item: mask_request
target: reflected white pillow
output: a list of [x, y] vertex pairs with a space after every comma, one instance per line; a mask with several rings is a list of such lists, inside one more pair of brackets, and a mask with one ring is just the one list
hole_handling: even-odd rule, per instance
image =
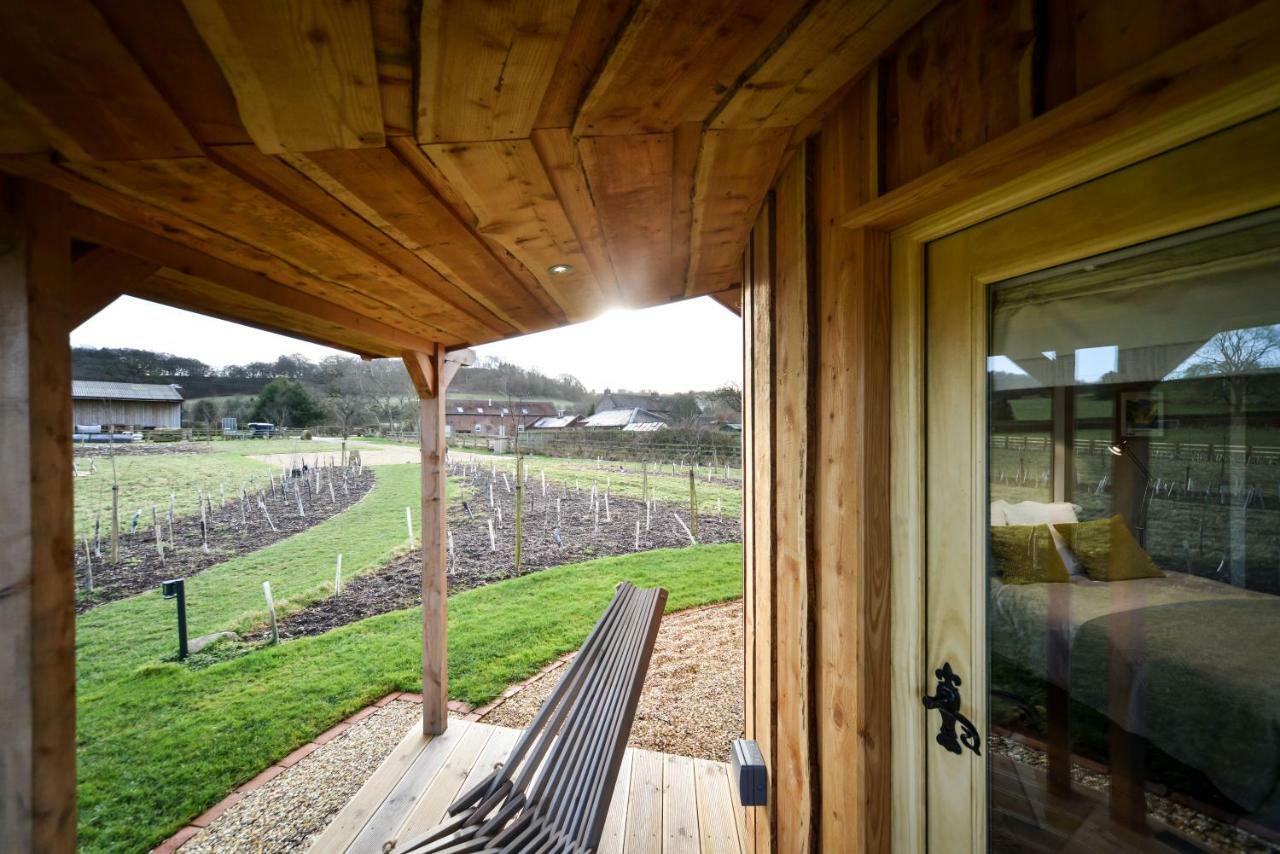
[[[1078, 522], [1078, 506], [1068, 502], [1049, 503], [1030, 501], [1025, 501], [1017, 504], [1004, 503], [1003, 513], [1006, 525], [1028, 525], [1070, 523]], [[995, 524], [993, 512], [993, 525]]]

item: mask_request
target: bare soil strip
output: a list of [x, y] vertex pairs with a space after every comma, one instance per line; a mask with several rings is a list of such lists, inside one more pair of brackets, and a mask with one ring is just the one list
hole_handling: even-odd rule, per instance
[[[83, 541], [77, 544], [75, 571], [78, 595], [76, 613], [148, 590], [171, 578], [187, 578], [226, 560], [257, 550], [302, 531], [341, 512], [365, 496], [374, 485], [374, 473], [366, 467], [360, 475], [347, 470], [344, 489], [341, 469], [333, 469], [335, 487], [331, 498], [327, 478], [317, 494], [312, 483], [299, 489], [304, 515], [299, 515], [297, 496], [280, 489], [278, 476], [275, 491], [264, 491], [262, 498], [274, 530], [258, 505], [258, 493], [249, 496], [242, 515], [239, 494], [227, 494], [225, 507], [221, 495], [210, 496], [212, 510], [208, 514], [208, 551], [204, 551], [199, 514], [174, 519], [171, 548], [166, 508], [157, 508], [165, 556], [162, 562], [157, 549], [155, 531], [149, 514], [140, 519], [136, 533], [130, 534], [131, 517], [122, 514], [118, 565], [110, 565], [109, 534], [104, 530], [100, 543], [101, 555], [92, 555], [93, 591], [88, 591], [89, 566]], [[94, 536], [89, 537], [90, 553], [95, 551]], [[183, 496], [189, 504], [191, 496]]]
[[[447, 521], [454, 545], [447, 569], [449, 592], [457, 592], [555, 566], [609, 556], [691, 545], [689, 537], [676, 519], [678, 513], [685, 526], [690, 525], [688, 505], [653, 501], [646, 530], [646, 505], [639, 500], [610, 498], [607, 514], [599, 496], [599, 528], [589, 489], [579, 491], [549, 482], [547, 497], [541, 496], [541, 484], [531, 480], [524, 497], [525, 519], [521, 566], [517, 572], [514, 559], [514, 486], [499, 473], [493, 493], [496, 506], [490, 511], [487, 499], [491, 473], [483, 470], [468, 478], [466, 510], [461, 499], [451, 502]], [[413, 552], [376, 571], [351, 580], [339, 593], [285, 618], [279, 624], [280, 636], [286, 638], [314, 635], [366, 618], [420, 604], [421, 556]], [[699, 519], [697, 540], [701, 544], [736, 542], [742, 538], [739, 519], [711, 516]], [[490, 549], [489, 520], [494, 521], [495, 550]], [[249, 637], [254, 640], [267, 636], [265, 630]], [[636, 522], [640, 527], [638, 550], [636, 546]], [[559, 502], [559, 525], [557, 530], [556, 498]], [[502, 523], [496, 522], [500, 508]]]

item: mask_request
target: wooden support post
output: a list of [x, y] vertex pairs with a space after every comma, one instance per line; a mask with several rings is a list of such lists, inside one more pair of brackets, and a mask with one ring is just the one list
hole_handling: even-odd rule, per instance
[[443, 345], [437, 345], [431, 353], [405, 353], [405, 361], [420, 397], [421, 503], [421, 532], [422, 566], [421, 591], [423, 607], [423, 728], [426, 735], [439, 735], [447, 728], [447, 650], [446, 511], [447, 505], [445, 455], [445, 366], [446, 354]]
[[43, 186], [0, 184], [0, 364], [0, 431], [6, 438], [0, 445], [0, 648], [0, 818], [0, 851], [72, 852], [76, 847], [74, 550], [70, 432], [72, 421], [70, 394], [71, 369], [66, 300], [70, 261], [65, 197]]

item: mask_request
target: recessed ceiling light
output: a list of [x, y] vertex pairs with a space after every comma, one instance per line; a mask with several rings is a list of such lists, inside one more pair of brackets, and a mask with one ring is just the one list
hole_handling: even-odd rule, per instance
[[548, 268], [549, 274], [556, 276], [568, 274], [573, 271], [572, 265], [566, 264], [556, 264]]

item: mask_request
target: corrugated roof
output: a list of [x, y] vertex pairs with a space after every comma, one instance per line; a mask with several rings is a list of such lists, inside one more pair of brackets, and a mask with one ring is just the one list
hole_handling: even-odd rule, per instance
[[177, 389], [170, 385], [77, 380], [73, 382], [72, 395], [73, 399], [98, 399], [181, 402], [183, 398]]
[[530, 427], [532, 429], [555, 429], [569, 427], [577, 419], [577, 415], [566, 415], [558, 417], [552, 416], [548, 416], [537, 419]]
[[622, 428], [624, 431], [639, 432], [652, 432], [668, 428], [665, 423], [658, 421], [640, 422], [627, 424]]
[[635, 409], [613, 409], [596, 413], [583, 420], [583, 427], [623, 427], [632, 421]]

